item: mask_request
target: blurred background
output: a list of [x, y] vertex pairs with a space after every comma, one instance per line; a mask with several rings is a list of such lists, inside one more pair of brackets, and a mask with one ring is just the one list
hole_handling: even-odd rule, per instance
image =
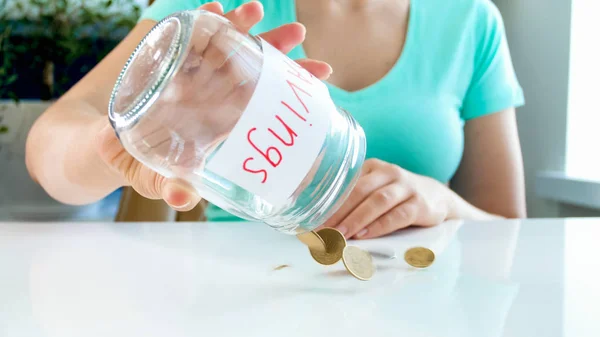
[[[594, 14], [600, 12], [600, 3], [596, 1], [550, 0], [493, 0], [503, 16], [515, 69], [525, 93], [526, 105], [516, 110], [526, 172], [528, 212], [530, 217], [565, 217], [600, 216], [600, 110], [594, 100], [600, 92], [597, 80], [600, 76], [600, 50], [595, 43], [600, 25]], [[15, 220], [74, 221], [113, 221], [118, 211], [123, 191], [118, 191], [96, 204], [80, 207], [66, 206], [52, 200], [28, 175], [24, 162], [25, 139], [32, 123], [47, 106], [75, 83], [113, 48], [135, 24], [142, 9], [148, 5], [148, 0], [0, 0], [0, 221]]]
[[54, 201], [29, 177], [24, 163], [26, 138], [31, 125], [53, 100], [59, 97], [80, 79], [120, 42], [136, 23], [143, 8], [149, 4], [147, 0], [0, 0], [0, 220], [54, 220], [58, 221], [79, 220], [113, 220], [118, 208], [121, 190], [98, 203], [82, 207], [67, 206]]

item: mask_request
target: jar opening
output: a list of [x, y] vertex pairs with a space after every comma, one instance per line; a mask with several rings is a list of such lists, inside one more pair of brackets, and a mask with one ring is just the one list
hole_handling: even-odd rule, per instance
[[156, 99], [168, 81], [172, 77], [180, 63], [189, 39], [189, 24], [193, 19], [189, 13], [181, 12], [168, 17], [162, 20], [143, 38], [129, 58], [122, 70], [113, 89], [109, 104], [108, 114], [113, 127], [117, 130], [127, 129], [136, 124], [140, 117], [145, 111]]

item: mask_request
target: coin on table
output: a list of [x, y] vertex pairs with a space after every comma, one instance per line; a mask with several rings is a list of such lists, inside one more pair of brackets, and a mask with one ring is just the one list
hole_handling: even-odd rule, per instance
[[358, 247], [354, 246], [346, 246], [343, 251], [343, 262], [348, 272], [358, 279], [365, 281], [370, 279], [374, 275], [375, 271], [375, 267], [371, 256], [368, 251], [363, 250]]
[[435, 259], [435, 255], [433, 251], [429, 249], [422, 247], [415, 247], [410, 249], [405, 252], [404, 257], [405, 261], [410, 265], [417, 268], [424, 268], [428, 267], [433, 263]]
[[325, 244], [323, 240], [317, 233], [312, 231], [301, 233], [296, 235], [297, 238], [309, 248], [309, 250], [319, 252], [325, 253]]
[[342, 260], [343, 251], [346, 246], [346, 240], [342, 233], [336, 229], [332, 228], [323, 228], [317, 232], [325, 244], [325, 251], [310, 250], [311, 255], [315, 261], [323, 265], [331, 265], [337, 263], [341, 258]]

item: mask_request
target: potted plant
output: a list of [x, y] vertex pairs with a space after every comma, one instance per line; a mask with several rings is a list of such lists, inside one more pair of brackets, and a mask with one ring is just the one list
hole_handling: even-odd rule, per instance
[[68, 207], [53, 200], [35, 183], [30, 179], [25, 166], [25, 143], [28, 132], [33, 123], [46, 108], [78, 81], [124, 38], [138, 20], [140, 7], [135, 0], [0, 0], [0, 69], [0, 177], [0, 220], [36, 216], [30, 210], [35, 209], [45, 219], [69, 217], [98, 206], [78, 207]]

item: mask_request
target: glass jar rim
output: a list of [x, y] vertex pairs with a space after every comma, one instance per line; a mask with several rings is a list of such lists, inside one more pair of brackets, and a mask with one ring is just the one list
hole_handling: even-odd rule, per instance
[[[185, 52], [191, 38], [193, 23], [197, 15], [192, 11], [182, 11], [166, 17], [157, 23], [144, 37], [138, 44], [124, 65], [116, 81], [111, 94], [108, 107], [108, 114], [110, 122], [114, 129], [118, 131], [132, 128], [139, 121], [141, 117], [156, 100], [160, 95], [173, 76], [181, 65], [184, 58]], [[167, 25], [172, 25], [175, 24], [175, 31], [171, 43], [166, 52], [165, 63], [161, 68], [158, 75], [153, 79], [131, 103], [121, 111], [116, 111], [115, 102], [122, 87], [124, 79], [133, 64], [151, 38]]]

